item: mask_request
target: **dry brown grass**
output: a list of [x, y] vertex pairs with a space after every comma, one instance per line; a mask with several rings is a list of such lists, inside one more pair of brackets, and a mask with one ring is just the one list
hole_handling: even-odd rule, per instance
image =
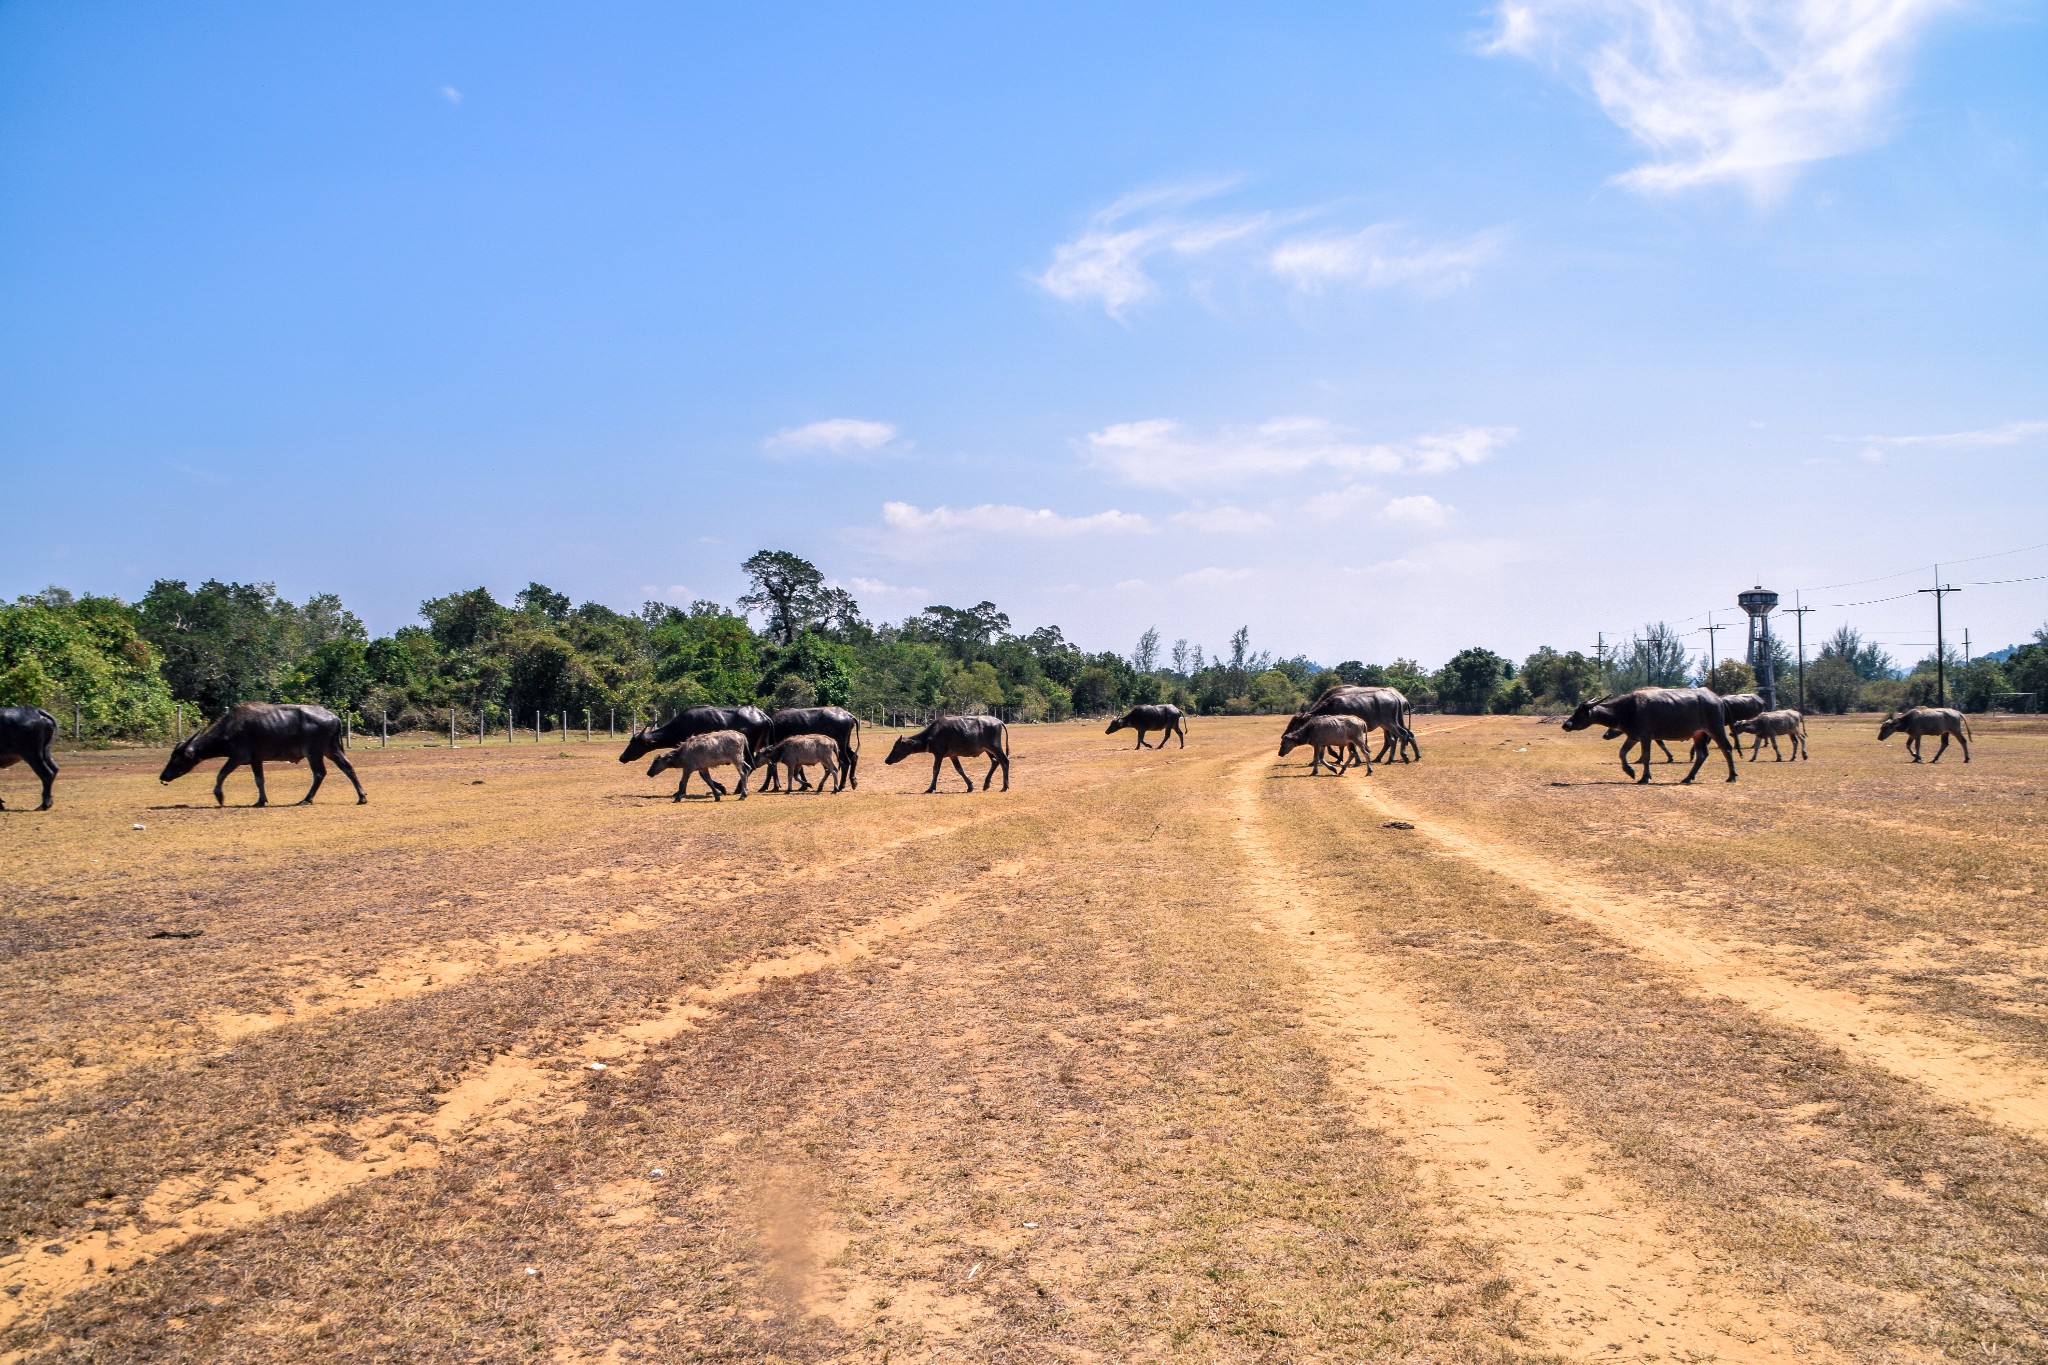
[[[1409, 1030], [1480, 1061], [1445, 1075], [1509, 1113], [1576, 1199], [1588, 1180], [1645, 1247], [1685, 1250], [1682, 1274], [1736, 1318], [1723, 1359], [1784, 1339], [1853, 1359], [2041, 1356], [2048, 1158], [2033, 1140], [1721, 994], [1470, 855], [1491, 846], [1601, 888], [1643, 893], [1676, 925], [1801, 988], [1848, 992], [1945, 1042], [2037, 1065], [2048, 735], [1984, 727], [1976, 764], [1915, 768], [1864, 725], [1817, 724], [1810, 765], [1745, 764], [1739, 784], [1611, 786], [1613, 746], [1506, 719], [1432, 723], [1425, 763], [1316, 782], [1270, 760], [1271, 720], [1198, 723], [1188, 750], [1135, 754], [1090, 726], [1020, 728], [1013, 792], [922, 798], [923, 765], [883, 768], [875, 735], [859, 793], [677, 805], [605, 744], [358, 752], [373, 804], [213, 810], [205, 774], [159, 789], [153, 755], [73, 758], [50, 815], [0, 814], [9, 873], [0, 979], [0, 1287], [1, 1349], [35, 1360], [520, 1359], [1504, 1359], [1645, 1344], [1563, 1331], [1560, 1291], [1620, 1320], [1628, 1287], [1543, 1278], [1529, 1222], [1496, 1216], [1426, 1128], [1429, 1112], [1394, 1102], [1328, 1011], [1349, 967], [1414, 1003]], [[1371, 782], [1423, 828], [1399, 832], [1353, 790]]]

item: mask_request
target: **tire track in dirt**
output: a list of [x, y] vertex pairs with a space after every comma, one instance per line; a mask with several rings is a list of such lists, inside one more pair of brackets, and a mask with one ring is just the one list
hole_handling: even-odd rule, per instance
[[1641, 1191], [1600, 1173], [1589, 1150], [1556, 1134], [1528, 1102], [1494, 1075], [1464, 1039], [1434, 1025], [1353, 935], [1318, 914], [1310, 892], [1279, 889], [1299, 881], [1272, 848], [1257, 788], [1271, 760], [1262, 756], [1239, 765], [1231, 775], [1238, 844], [1254, 872], [1244, 886], [1252, 913], [1290, 943], [1310, 996], [1304, 1020], [1332, 1065], [1333, 1080], [1375, 1118], [1404, 1136], [1470, 1231], [1492, 1243], [1534, 1303], [1550, 1347], [1566, 1352], [1626, 1357], [1763, 1361], [1783, 1351], [1819, 1352], [1817, 1331], [1716, 1279], [1693, 1250], [1657, 1227], [1655, 1211]]
[[[276, 1028], [340, 1017], [454, 988], [470, 979], [543, 961], [597, 952], [622, 936], [675, 923], [681, 912], [642, 902], [621, 910], [602, 929], [551, 932], [528, 930], [487, 939], [448, 940], [387, 956], [372, 971], [332, 974], [299, 984], [277, 1010], [254, 1012], [225, 1011], [202, 1016], [198, 1022], [219, 1042], [234, 1043]], [[991, 813], [930, 827], [867, 846], [860, 852], [826, 863], [800, 866], [778, 877], [747, 879], [740, 889], [704, 895], [689, 891], [672, 892], [666, 899], [692, 911], [751, 897], [770, 895], [886, 858], [910, 846], [968, 831], [997, 817]], [[91, 1089], [134, 1060], [132, 1056], [118, 1065], [79, 1067], [53, 1060], [38, 1080], [0, 1096], [0, 1112], [32, 1108]], [[518, 883], [523, 887], [572, 885], [602, 880], [615, 883], [673, 877], [662, 869], [612, 869], [597, 866]], [[146, 1060], [150, 1066], [169, 1065], [204, 1052], [210, 1042], [195, 1041], [188, 1046], [151, 1049]]]
[[1565, 913], [1587, 923], [1643, 957], [1679, 971], [1697, 987], [1817, 1037], [1852, 1058], [1916, 1084], [1941, 1099], [2034, 1140], [2048, 1140], [2048, 1075], [2027, 1059], [1988, 1044], [1954, 1041], [1917, 1026], [1902, 1015], [1868, 1005], [1851, 993], [1806, 985], [1748, 963], [1741, 949], [1679, 921], [1666, 908], [1580, 878], [1548, 860], [1487, 839], [1431, 817], [1417, 817], [1367, 785], [1352, 784], [1354, 795], [1391, 819], [1407, 820], [1444, 848], [1477, 865], [1516, 881]]
[[[142, 1216], [111, 1230], [98, 1230], [0, 1259], [0, 1332], [33, 1317], [118, 1272], [175, 1250], [197, 1237], [246, 1229], [267, 1220], [309, 1210], [358, 1185], [396, 1172], [437, 1166], [451, 1148], [477, 1136], [513, 1134], [582, 1113], [572, 1091], [589, 1073], [629, 1065], [716, 1015], [721, 1005], [777, 982], [843, 966], [871, 952], [880, 942], [921, 931], [965, 899], [977, 880], [931, 897], [910, 910], [871, 921], [821, 947], [810, 947], [736, 966], [651, 1015], [587, 1034], [574, 1045], [546, 1055], [502, 1055], [443, 1095], [431, 1116], [380, 1116], [350, 1126], [314, 1125], [284, 1136], [268, 1156], [250, 1155], [230, 1181], [204, 1186], [188, 1180], [167, 1180], [142, 1199]], [[984, 875], [1005, 875], [1021, 864], [999, 862]]]

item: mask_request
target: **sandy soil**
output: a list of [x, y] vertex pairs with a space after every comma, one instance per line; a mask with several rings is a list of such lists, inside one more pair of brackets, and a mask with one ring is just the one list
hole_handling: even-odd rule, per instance
[[[1272, 755], [1274, 720], [1196, 721], [1189, 748], [1141, 753], [1087, 725], [1018, 728], [1013, 791], [921, 795], [928, 767], [884, 768], [875, 735], [859, 792], [680, 803], [600, 743], [357, 751], [372, 804], [212, 808], [208, 774], [159, 788], [160, 754], [69, 756], [54, 812], [0, 814], [0, 1357], [9, 1360], [1549, 1360], [2037, 1360], [2048, 1354], [2048, 794], [2048, 729], [1984, 725], [1972, 764], [1913, 765], [1863, 720], [1815, 723], [1809, 764], [1743, 763], [1738, 783], [1623, 785], [1611, 745], [1522, 718], [1423, 720], [1424, 762], [1325, 779]], [[296, 800], [304, 773], [284, 769], [271, 791]]]

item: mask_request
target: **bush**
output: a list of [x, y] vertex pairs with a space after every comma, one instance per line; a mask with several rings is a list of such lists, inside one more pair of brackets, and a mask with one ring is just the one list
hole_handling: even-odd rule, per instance
[[1291, 714], [1301, 708], [1301, 698], [1291, 677], [1285, 672], [1276, 668], [1259, 674], [1252, 682], [1249, 695], [1253, 708], [1260, 714]]
[[1818, 660], [1806, 669], [1805, 693], [1809, 709], [1820, 713], [1842, 714], [1857, 707], [1866, 686], [1850, 662], [1840, 656], [1828, 656]]
[[1704, 677], [1703, 686], [1721, 696], [1728, 696], [1756, 691], [1756, 679], [1753, 670], [1744, 662], [1732, 659], [1719, 661]]
[[1533, 706], [1535, 700], [1524, 680], [1516, 679], [1498, 691], [1492, 699], [1491, 710], [1498, 714], [1515, 714], [1524, 712]]

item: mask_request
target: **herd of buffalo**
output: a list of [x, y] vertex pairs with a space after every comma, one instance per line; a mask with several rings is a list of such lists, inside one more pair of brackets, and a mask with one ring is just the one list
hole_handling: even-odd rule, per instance
[[[766, 771], [760, 790], [840, 791], [858, 786], [861, 722], [852, 712], [833, 706], [788, 708], [769, 714], [751, 706], [697, 706], [633, 733], [620, 757], [622, 764], [656, 752], [647, 774], [681, 773], [674, 800], [684, 798], [691, 776], [700, 775], [716, 801], [729, 790], [710, 773], [730, 766], [742, 799], [754, 774]], [[1690, 741], [1692, 763], [1682, 782], [1691, 783], [1717, 744], [1735, 781], [1734, 750], [1743, 736], [1752, 737], [1751, 762], [1767, 740], [1782, 762], [1781, 740], [1790, 742], [1793, 760], [1807, 757], [1803, 717], [1796, 710], [1773, 710], [1755, 693], [1722, 696], [1704, 688], [1641, 688], [1581, 704], [1561, 725], [1566, 732], [1602, 725], [1605, 739], [1620, 738], [1623, 772], [1640, 783], [1649, 783], [1653, 743], [1673, 762], [1668, 741]], [[343, 720], [316, 704], [241, 703], [174, 748], [159, 778], [168, 784], [208, 759], [223, 759], [214, 786], [216, 804], [224, 804], [224, 779], [236, 767], [247, 766], [256, 780], [259, 806], [267, 804], [264, 762], [308, 763], [313, 783], [299, 804], [311, 803], [332, 761], [350, 781], [361, 804], [368, 799], [346, 753]], [[1310, 775], [1420, 758], [1407, 698], [1395, 688], [1344, 685], [1328, 689], [1307, 709], [1289, 719], [1278, 754], [1312, 748]], [[999, 768], [1007, 792], [1011, 767], [1007, 726], [997, 717], [954, 714], [896, 739], [885, 762], [892, 765], [916, 754], [932, 758], [931, 794], [948, 760], [971, 792], [976, 787], [960, 760], [985, 757], [990, 761], [980, 789], [988, 790]], [[0, 707], [0, 769], [24, 762], [42, 781], [41, 811], [50, 809], [58, 767], [52, 755], [58, 722], [37, 706]], [[1969, 763], [1970, 727], [1957, 709], [1917, 706], [1883, 719], [1878, 739], [1904, 733], [1913, 762], [1922, 762], [1921, 741], [1939, 735], [1936, 763], [1954, 739]], [[1109, 724], [1107, 733], [1134, 730], [1140, 749], [1152, 733], [1186, 746], [1186, 717], [1173, 705], [1140, 705]], [[1380, 750], [1373, 754], [1372, 730], [1380, 731]], [[1639, 749], [1640, 777], [1629, 758]]]

